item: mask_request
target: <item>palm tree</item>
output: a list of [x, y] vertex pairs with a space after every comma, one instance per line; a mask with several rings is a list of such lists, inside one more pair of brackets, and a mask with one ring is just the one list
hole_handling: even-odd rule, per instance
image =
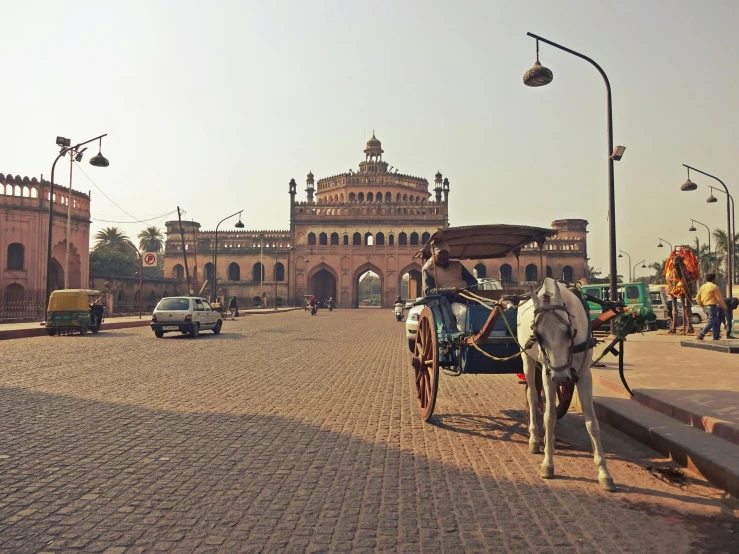
[[127, 235], [117, 227], [114, 226], [105, 228], [97, 232], [94, 237], [95, 241], [94, 249], [108, 248], [127, 253], [131, 251], [131, 241]]
[[160, 229], [155, 226], [150, 226], [138, 233], [139, 246], [142, 251], [149, 252], [161, 252], [164, 242], [164, 238]]
[[666, 263], [666, 259], [661, 262], [654, 262], [647, 267], [655, 270], [655, 275], [650, 277], [650, 281], [655, 284], [660, 284], [665, 282], [664, 271]]

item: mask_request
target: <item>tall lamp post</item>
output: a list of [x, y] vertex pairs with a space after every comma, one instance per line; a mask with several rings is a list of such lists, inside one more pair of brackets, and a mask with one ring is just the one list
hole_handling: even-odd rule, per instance
[[216, 297], [217, 283], [217, 263], [218, 241], [218, 229], [221, 223], [230, 218], [239, 215], [239, 220], [234, 227], [238, 229], [243, 229], [244, 225], [241, 220], [241, 215], [243, 211], [239, 211], [226, 217], [220, 221], [216, 227], [215, 236], [215, 242], [213, 256], [213, 279], [211, 299], [214, 301]]
[[139, 316], [140, 320], [142, 316], [142, 298], [143, 294], [142, 283], [142, 277], [143, 269], [142, 254], [132, 241], [128, 241], [128, 244], [135, 250], [140, 262], [139, 273], [139, 283], [138, 300]]
[[[53, 219], [54, 197], [54, 181], [55, 167], [60, 158], [64, 156], [69, 152], [71, 157], [79, 158], [81, 161], [81, 155], [84, 150], [80, 151], [80, 147], [95, 141], [99, 139], [101, 147], [102, 138], [108, 135], [107, 133], [72, 146], [71, 139], [59, 136], [56, 139], [56, 143], [60, 148], [60, 152], [52, 164], [49, 197], [49, 214], [46, 270], [46, 289], [44, 313], [44, 321], [46, 321], [47, 315], [49, 298], [51, 293], [52, 287], [50, 276], [51, 272], [52, 248]], [[109, 161], [101, 154], [101, 148], [99, 148], [99, 153], [91, 158], [89, 163], [96, 167], [109, 167]], [[70, 183], [70, 195], [71, 193], [71, 181]]]
[[631, 267], [631, 258], [629, 254], [619, 249], [619, 253], [618, 258], [622, 258], [624, 253], [628, 257], [629, 265], [629, 282], [633, 282], [632, 278]]
[[[690, 166], [683, 164], [688, 170], [688, 177], [685, 183], [680, 187], [682, 191], [692, 191], [698, 188], [697, 184], [691, 181], [689, 177], [690, 169], [718, 181], [722, 186], [727, 196], [727, 205], [726, 209], [727, 217], [727, 282], [728, 297], [732, 297], [732, 287], [733, 277], [732, 268], [733, 246], [733, 239], [731, 219], [731, 215], [732, 211], [730, 202], [734, 202], [725, 184], [718, 178], [712, 175]], [[711, 198], [715, 198], [711, 195], [708, 201], [711, 202]]]
[[708, 248], [709, 254], [711, 251], [711, 237], [710, 228], [702, 222], [695, 220], [691, 218], [691, 226], [688, 231], [695, 232], [698, 230], [694, 227], [695, 222], [705, 227], [707, 231], [708, 237]]
[[264, 292], [263, 287], [264, 275], [265, 271], [263, 263], [263, 245], [264, 233], [260, 233], [259, 238], [260, 236], [260, 308], [266, 307], [262, 305], [264, 301]]
[[659, 241], [660, 241], [657, 247], [661, 248], [665, 246], [661, 243], [663, 242], [667, 243], [670, 247], [671, 252], [673, 249], [673, 245], [664, 239], [658, 237]]
[[636, 262], [638, 263], [633, 266], [633, 275], [632, 279], [636, 279], [636, 269], [639, 264], [643, 264], [640, 266], [645, 269], [646, 269], [646, 266], [644, 265], [646, 260], [642, 260], [641, 262]]
[[[614, 163], [621, 159], [625, 150], [624, 146], [618, 146], [614, 151], [613, 140], [612, 107], [611, 88], [607, 75], [601, 67], [592, 59], [580, 53], [529, 32], [527, 35], [537, 40], [537, 59], [533, 67], [525, 73], [523, 80], [524, 84], [531, 87], [545, 86], [553, 81], [553, 72], [540, 64], [538, 57], [538, 42], [540, 41], [585, 60], [594, 66], [603, 78], [606, 87], [607, 99], [607, 122], [608, 196], [609, 245], [610, 279], [610, 296], [613, 301], [618, 300], [616, 228], [615, 205]], [[614, 333], [614, 323], [611, 322], [611, 333]]]
[[[735, 223], [735, 218], [734, 203], [733, 196], [729, 194], [728, 197], [731, 203], [731, 217], [732, 221], [731, 226], [732, 227], [731, 242], [732, 245], [730, 249], [734, 252], [736, 248], [735, 243], [736, 230]], [[725, 192], [719, 189], [709, 186], [710, 190], [712, 191], [710, 197], [705, 201], [708, 203], [715, 203], [719, 201], [713, 196], [712, 192], [718, 190], [721, 192]], [[736, 267], [735, 258], [736, 257], [732, 256], [732, 265], [733, 273], [736, 274]]]

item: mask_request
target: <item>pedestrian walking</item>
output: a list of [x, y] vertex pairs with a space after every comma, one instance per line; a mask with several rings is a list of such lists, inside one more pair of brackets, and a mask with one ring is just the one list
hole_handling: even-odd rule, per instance
[[724, 324], [726, 331], [726, 339], [735, 339], [732, 334], [733, 318], [733, 312], [739, 305], [739, 299], [732, 297], [726, 298], [727, 309], [721, 311], [719, 318], [720, 324]]
[[229, 319], [234, 320], [235, 315], [239, 314], [238, 313], [238, 309], [236, 296], [232, 296], [229, 302], [229, 309], [231, 317], [232, 318]]
[[726, 311], [727, 307], [722, 294], [715, 282], [716, 275], [713, 273], [706, 274], [706, 283], [702, 285], [697, 295], [696, 300], [701, 307], [707, 308], [708, 316], [708, 321], [706, 325], [696, 338], [703, 341], [705, 336], [709, 331], [712, 331], [713, 340], [718, 340], [720, 337], [720, 329], [719, 318], [720, 310]]

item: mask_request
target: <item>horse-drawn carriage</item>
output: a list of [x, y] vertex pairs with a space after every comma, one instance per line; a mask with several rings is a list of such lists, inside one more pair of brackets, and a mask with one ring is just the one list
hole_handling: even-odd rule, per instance
[[[586, 298], [576, 291], [547, 277], [539, 290], [524, 294], [506, 294], [506, 290], [476, 290], [476, 286], [456, 288], [452, 293], [431, 294], [416, 303], [425, 305], [419, 317], [412, 360], [419, 413], [426, 422], [432, 417], [438, 392], [440, 368], [458, 375], [466, 373], [526, 374], [529, 411], [530, 448], [532, 452], [539, 452], [536, 410], [542, 410], [548, 437], [555, 421], [567, 413], [577, 382], [584, 415], [596, 449], [596, 459], [602, 459], [597, 425], [592, 409], [592, 384], [590, 370], [593, 344], [592, 329], [609, 320], [624, 310], [616, 303], [605, 302], [604, 315], [590, 323]], [[497, 224], [439, 229], [416, 255], [425, 261], [434, 256], [435, 244], [443, 243], [451, 261], [503, 258], [512, 253], [517, 257], [524, 246], [535, 244], [541, 251], [547, 238], [557, 233], [553, 229]], [[547, 455], [542, 466], [542, 477], [553, 476], [553, 442], [547, 438]], [[619, 357], [619, 368], [623, 380], [623, 342], [617, 339], [606, 349]], [[599, 464], [599, 480], [604, 488], [614, 489], [603, 458]], [[453, 309], [454, 302], [466, 303], [466, 310]], [[436, 267], [435, 262], [424, 266]], [[548, 402], [544, 409], [544, 396]]]

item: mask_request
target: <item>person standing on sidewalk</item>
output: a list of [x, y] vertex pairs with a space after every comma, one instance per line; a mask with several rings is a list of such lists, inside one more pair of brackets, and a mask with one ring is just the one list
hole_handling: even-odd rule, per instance
[[739, 307], [739, 299], [732, 297], [730, 297], [725, 300], [727, 307], [726, 311], [721, 311], [719, 315], [719, 323], [724, 325], [726, 329], [726, 339], [735, 339], [732, 334], [733, 316], [733, 311]]
[[236, 296], [232, 296], [229, 302], [229, 303], [228, 307], [230, 312], [231, 318], [231, 320], [234, 320], [234, 318], [238, 310]]
[[706, 275], [706, 283], [699, 289], [696, 299], [698, 303], [701, 307], [707, 308], [708, 314], [708, 321], [706, 325], [696, 338], [703, 341], [705, 335], [712, 330], [713, 340], [718, 340], [720, 336], [719, 310], [727, 311], [727, 306], [724, 300], [721, 291], [715, 283], [716, 274], [710, 273]]

